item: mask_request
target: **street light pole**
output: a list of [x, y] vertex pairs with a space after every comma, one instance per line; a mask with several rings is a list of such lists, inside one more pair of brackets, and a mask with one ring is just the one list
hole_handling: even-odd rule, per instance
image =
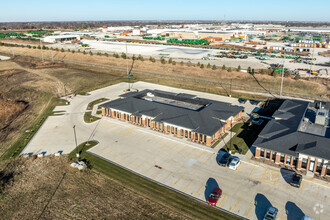
[[43, 54], [42, 45], [41, 38], [40, 41], [40, 46], [42, 58], [42, 62], [44, 63], [44, 58]]
[[73, 127], [75, 140], [76, 147], [77, 151], [76, 156], [78, 159], [80, 155], [79, 154], [77, 142], [76, 133], [75, 126], [76, 128], [75, 124]]
[[281, 85], [280, 92], [280, 98], [282, 98], [282, 95], [283, 83], [284, 69], [284, 61], [283, 59], [282, 73]]

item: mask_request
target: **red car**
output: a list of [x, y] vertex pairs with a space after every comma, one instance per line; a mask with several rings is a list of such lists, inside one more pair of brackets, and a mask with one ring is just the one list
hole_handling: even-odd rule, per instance
[[215, 188], [211, 194], [209, 196], [207, 200], [207, 203], [212, 206], [215, 206], [222, 194], [222, 190], [219, 188]]

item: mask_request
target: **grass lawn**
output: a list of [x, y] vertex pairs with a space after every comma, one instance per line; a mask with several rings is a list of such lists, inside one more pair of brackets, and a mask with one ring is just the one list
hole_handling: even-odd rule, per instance
[[[89, 149], [97, 143], [96, 141], [90, 141], [91, 146], [86, 146], [86, 142], [79, 145], [79, 149], [81, 152], [80, 159], [88, 164], [91, 169], [101, 173], [112, 179], [119, 184], [124, 186], [136, 192], [137, 193], [145, 195], [153, 201], [168, 207], [182, 214], [188, 218], [201, 219], [227, 219], [233, 220], [238, 218], [230, 214], [217, 209], [181, 194], [158, 184], [142, 177], [122, 168], [100, 158], [86, 152]], [[76, 149], [68, 155], [71, 159], [75, 160]]]
[[87, 107], [87, 110], [92, 110], [94, 105], [97, 104], [101, 103], [110, 99], [105, 98], [101, 98], [96, 100], [95, 100], [89, 103]]
[[84, 116], [84, 120], [86, 123], [90, 123], [96, 121], [100, 119], [101, 118], [97, 117], [91, 115], [91, 111], [89, 112], [85, 112]]

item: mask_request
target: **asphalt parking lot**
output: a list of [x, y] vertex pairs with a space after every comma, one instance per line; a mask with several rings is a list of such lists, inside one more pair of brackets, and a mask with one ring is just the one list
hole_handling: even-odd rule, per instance
[[[102, 98], [107, 98], [112, 100], [118, 97], [127, 87], [126, 82], [93, 91], [87, 96], [77, 96], [71, 101], [71, 105], [55, 107], [54, 111], [63, 111], [63, 115], [49, 117], [20, 155], [44, 153], [48, 155], [60, 151], [68, 153], [75, 149], [73, 130], [73, 125], [76, 126], [78, 144], [86, 141], [90, 138], [99, 141], [98, 145], [89, 150], [90, 152], [139, 174], [177, 190], [204, 201], [217, 185], [224, 191], [216, 206], [250, 219], [261, 219], [267, 208], [271, 204], [279, 209], [279, 219], [297, 219], [304, 214], [310, 216], [314, 219], [327, 219], [330, 213], [330, 203], [329, 199], [330, 185], [305, 178], [302, 183], [300, 188], [292, 188], [287, 181], [291, 174], [262, 164], [257, 164], [245, 159], [235, 171], [221, 167], [217, 164], [218, 152], [209, 148], [153, 131], [149, 129], [139, 127], [114, 119], [104, 117], [99, 121], [91, 123], [84, 123], [83, 116], [89, 102]], [[165, 90], [171, 92], [181, 92], [195, 94], [201, 97], [239, 104], [237, 99], [198, 92], [178, 89], [149, 83], [138, 82], [133, 85], [140, 90], [147, 88]], [[247, 102], [245, 106], [245, 113], [250, 113], [255, 106]]]
[[300, 219], [302, 213], [316, 218], [325, 219], [330, 206], [327, 196], [330, 191], [328, 184], [319, 185], [311, 181], [303, 180], [300, 188], [293, 188], [287, 181], [292, 173], [285, 170], [280, 171], [255, 164], [244, 160], [236, 170], [221, 167], [216, 163], [217, 154], [176, 140], [167, 135], [160, 135], [156, 132], [137, 127], [125, 122], [121, 122], [115, 119], [103, 118], [97, 130], [108, 130], [107, 134], [96, 132], [95, 139], [103, 139], [102, 135], [107, 135], [110, 141], [106, 144], [99, 144], [88, 151], [146, 177], [204, 201], [217, 185], [224, 191], [216, 206], [250, 219], [260, 219], [265, 212], [267, 207], [262, 207], [261, 203], [266, 204], [267, 201], [279, 209], [279, 219], [286, 219], [292, 215]]

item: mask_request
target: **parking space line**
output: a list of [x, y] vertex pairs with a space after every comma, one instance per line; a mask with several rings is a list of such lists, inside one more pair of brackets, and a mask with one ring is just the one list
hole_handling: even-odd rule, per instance
[[154, 165], [152, 166], [146, 170], [146, 171], [142, 173], [143, 175], [149, 171], [150, 169], [154, 167]]
[[220, 206], [225, 199], [227, 195], [226, 193], [225, 195], [221, 201], [217, 206], [220, 207]]
[[176, 147], [179, 143], [174, 144], [171, 148], [168, 148], [171, 150]]
[[250, 177], [253, 171], [256, 167], [254, 166], [251, 171], [248, 177]]
[[248, 216], [253, 207], [255, 203], [253, 202], [246, 215], [245, 218], [248, 218]]
[[241, 199], [240, 196], [232, 210], [230, 211], [233, 212], [234, 211], [237, 205]]
[[154, 174], [151, 178], [154, 179], [157, 175], [158, 177], [158, 174], [163, 170], [160, 170]]
[[170, 187], [172, 187], [178, 183], [181, 179], [183, 176], [182, 176]]
[[168, 145], [170, 142], [171, 141], [168, 141], [164, 143], [160, 148], [161, 149]]
[[193, 196], [194, 198], [195, 196], [201, 189], [204, 185], [203, 183], [198, 190], [197, 190]]
[[289, 183], [287, 183], [286, 189], [288, 189], [289, 185]]
[[237, 169], [237, 173], [239, 173], [244, 164], [245, 163], [241, 163], [241, 164], [238, 170]]
[[303, 179], [300, 192], [301, 194], [304, 186], [304, 182], [305, 182]]
[[167, 177], [166, 177], [162, 180], [162, 184], [170, 175], [174, 172], [170, 172]]
[[187, 145], [186, 145], [179, 151], [178, 152], [180, 153], [186, 148], [189, 146]]
[[283, 212], [280, 218], [282, 220], [283, 218], [284, 212]]
[[207, 151], [202, 151], [202, 153], [198, 155], [198, 157], [194, 160], [197, 160]]
[[182, 191], [183, 191], [184, 193], [187, 188], [192, 182], [192, 179], [184, 188]]
[[123, 152], [120, 152], [120, 153], [108, 159], [111, 160], [112, 160], [117, 157], [121, 155]]
[[131, 161], [124, 165], [123, 166], [127, 167], [128, 166], [137, 160], [139, 158], [135, 158], [135, 159]]
[[190, 154], [196, 150], [196, 148], [193, 148], [186, 156], [188, 157]]
[[136, 166], [133, 170], [135, 170], [142, 166], [146, 161], [143, 161], [140, 165]]
[[315, 198], [319, 197], [318, 196], [319, 190], [320, 189], [320, 185], [319, 184]]
[[128, 155], [126, 156], [119, 161], [115, 163], [119, 163], [130, 156], [131, 155]]
[[209, 161], [215, 154], [213, 153], [205, 162], [205, 163]]

